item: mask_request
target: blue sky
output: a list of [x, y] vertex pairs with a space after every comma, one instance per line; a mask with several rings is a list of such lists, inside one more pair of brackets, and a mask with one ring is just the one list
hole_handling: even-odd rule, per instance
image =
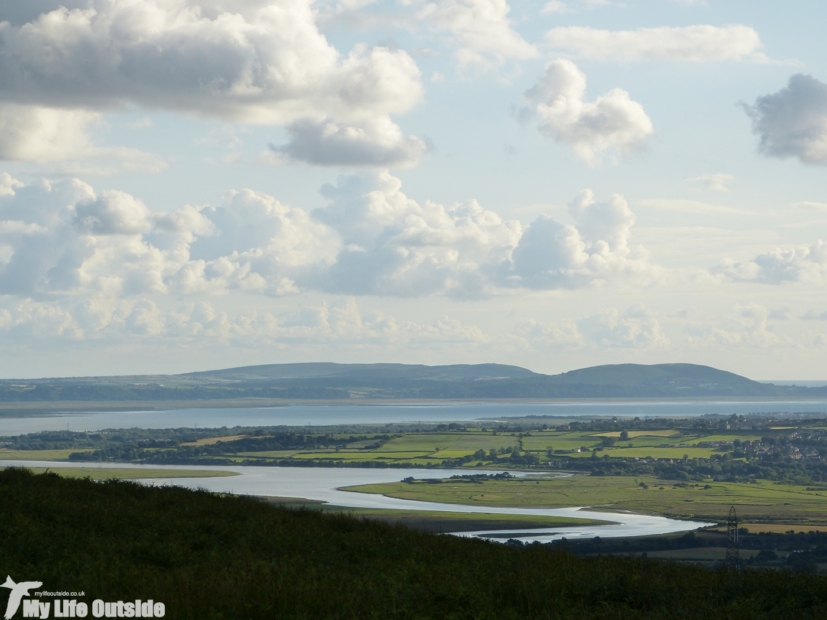
[[824, 3], [705, 0], [507, 2], [503, 0], [30, 0], [0, 0], [0, 343], [0, 377], [190, 371], [235, 365], [302, 361], [448, 363], [502, 362], [551, 373], [605, 363], [693, 362], [712, 365], [760, 379], [823, 379], [827, 345], [827, 184], [827, 49], [820, 32]]

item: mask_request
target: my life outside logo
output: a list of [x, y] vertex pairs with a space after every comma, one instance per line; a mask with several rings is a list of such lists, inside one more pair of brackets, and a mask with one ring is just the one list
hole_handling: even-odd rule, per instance
[[[4, 616], [4, 620], [11, 620], [22, 606], [22, 617], [44, 619], [53, 618], [85, 618], [90, 614], [96, 618], [160, 618], [165, 616], [165, 604], [151, 600], [144, 600], [106, 602], [100, 599], [93, 600], [91, 606], [84, 601], [78, 601], [77, 597], [86, 597], [85, 592], [66, 592], [32, 591], [42, 587], [42, 581], [23, 581], [16, 584], [9, 575], [0, 587], [8, 588], [10, 592]], [[54, 600], [43, 601], [46, 597]]]

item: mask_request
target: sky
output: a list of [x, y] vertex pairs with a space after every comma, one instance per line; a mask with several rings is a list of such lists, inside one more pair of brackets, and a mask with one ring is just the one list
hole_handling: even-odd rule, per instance
[[505, 363], [551, 374], [598, 364], [685, 362], [710, 365], [758, 379], [827, 380], [827, 40], [823, 35], [827, 4], [811, 0], [782, 3], [764, 0], [122, 0], [0, 0], [0, 378], [184, 372], [253, 364], [306, 362]]

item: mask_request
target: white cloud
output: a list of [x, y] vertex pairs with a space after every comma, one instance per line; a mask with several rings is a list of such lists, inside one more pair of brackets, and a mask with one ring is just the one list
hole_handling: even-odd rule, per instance
[[544, 75], [534, 87], [525, 93], [525, 98], [534, 106], [533, 110], [541, 119], [540, 131], [559, 142], [571, 144], [576, 154], [586, 162], [592, 164], [596, 163], [600, 154], [608, 150], [615, 150], [625, 153], [639, 147], [644, 139], [653, 132], [652, 123], [640, 104], [632, 100], [626, 91], [616, 88], [599, 97], [593, 102], [585, 102], [586, 77], [570, 60], [558, 59], [548, 64]]
[[698, 176], [685, 179], [686, 182], [698, 187], [711, 191], [724, 192], [729, 192], [729, 185], [734, 179], [733, 175], [722, 173], [717, 173]]
[[586, 347], [652, 349], [668, 346], [670, 341], [663, 332], [657, 319], [640, 304], [636, 304], [622, 312], [612, 307], [596, 314], [585, 317], [577, 321], [572, 320], [548, 323], [530, 321], [518, 331], [518, 336], [522, 338], [533, 348], [563, 347], [577, 349]]
[[491, 339], [479, 328], [445, 316], [431, 322], [404, 321], [375, 310], [364, 310], [352, 297], [332, 304], [307, 305], [298, 310], [274, 312], [262, 311], [243, 311], [233, 314], [216, 310], [209, 301], [181, 304], [171, 309], [148, 298], [115, 301], [105, 298], [91, 298], [83, 302], [45, 301], [24, 300], [0, 309], [0, 332], [6, 342], [61, 339], [120, 342], [126, 343], [156, 340], [198, 344], [207, 339], [211, 342], [251, 349], [297, 347], [325, 348], [332, 345], [346, 345], [379, 350], [395, 347], [410, 349], [440, 347], [453, 344], [468, 347], [483, 345]]
[[[343, 57], [318, 30], [312, 0], [230, 2], [226, 0], [90, 0], [84, 3], [50, 1], [38, 3], [38, 11], [12, 12], [28, 22], [0, 21], [0, 158], [41, 162], [74, 159], [118, 159], [124, 169], [158, 169], [158, 161], [134, 150], [97, 148], [90, 143], [87, 131], [100, 119], [99, 114], [133, 104], [149, 109], [162, 109], [257, 124], [290, 125], [308, 141], [306, 128], [335, 122], [347, 136], [335, 145], [342, 158], [353, 151], [358, 166], [367, 152], [388, 162], [412, 163], [423, 150], [418, 138], [404, 137], [389, 117], [410, 110], [422, 97], [421, 75], [413, 59], [404, 51], [358, 45]], [[85, 166], [83, 172], [96, 172], [95, 166]], [[309, 148], [293, 148], [304, 155]]]
[[712, 321], [706, 324], [700, 323], [693, 323], [686, 326], [686, 340], [690, 345], [707, 347], [712, 346], [727, 349], [735, 346], [746, 347], [764, 348], [778, 346], [788, 346], [792, 344], [791, 338], [776, 333], [769, 324], [773, 314], [765, 307], [754, 303], [735, 305], [735, 317], [716, 315]]
[[165, 163], [152, 155], [134, 149], [103, 147], [94, 144], [90, 135], [92, 128], [101, 123], [101, 115], [96, 112], [79, 109], [72, 110], [11, 104], [0, 104], [0, 160], [12, 160], [42, 163], [77, 161], [92, 162], [84, 165], [83, 171], [88, 174], [104, 174], [123, 171], [157, 172], [165, 167]]
[[506, 221], [474, 201], [446, 206], [428, 201], [420, 204], [401, 193], [401, 181], [384, 171], [341, 177], [337, 184], [322, 188], [330, 204], [311, 213], [282, 203], [270, 195], [249, 190], [227, 192], [222, 205], [197, 208], [188, 205], [171, 212], [152, 212], [140, 199], [112, 189], [98, 193], [80, 181], [39, 182], [24, 186], [9, 176], [0, 178], [10, 190], [0, 200], [0, 294], [37, 297], [91, 295], [118, 298], [146, 295], [219, 295], [235, 290], [275, 296], [289, 295], [308, 290], [361, 295], [422, 296], [440, 294], [471, 296], [496, 293], [508, 288], [569, 289], [612, 281], [649, 282], [659, 274], [642, 249], [628, 247], [634, 217], [624, 199], [616, 194], [608, 203], [596, 203], [588, 190], [569, 206], [575, 225], [564, 225], [542, 216], [525, 230], [518, 221]]
[[759, 60], [766, 59], [759, 51], [762, 46], [758, 33], [752, 28], [741, 25], [719, 27], [707, 25], [698, 26], [646, 28], [633, 31], [612, 31], [581, 27], [560, 27], [548, 31], [545, 36], [546, 41], [552, 48], [569, 50], [582, 58], [628, 61], [655, 60], [688, 61]]
[[778, 158], [795, 157], [807, 164], [827, 164], [827, 85], [808, 75], [797, 74], [791, 77], [787, 87], [776, 93], [759, 97], [753, 106], [743, 106], [752, 120], [753, 131], [759, 138], [759, 150], [765, 155]]
[[505, 60], [522, 60], [537, 57], [539, 53], [535, 47], [524, 40], [513, 28], [508, 15], [510, 8], [506, 0], [441, 0], [425, 4], [416, 16], [452, 33], [458, 46], [456, 57], [460, 66], [475, 65], [485, 67], [501, 65]]
[[88, 8], [65, 9], [55, 0], [52, 12], [44, 13], [23, 26], [0, 23], [0, 99], [31, 105], [109, 109], [130, 102], [148, 107], [194, 112], [239, 121], [280, 124], [308, 116], [359, 117], [405, 112], [421, 98], [420, 71], [405, 52], [357, 47], [343, 59], [318, 30], [310, 0], [247, 3], [146, 0], [90, 0]]
[[15, 190], [24, 186], [24, 184], [10, 175], [6, 172], [2, 172], [0, 175], [0, 196], [12, 196], [15, 194]]
[[342, 124], [329, 120], [319, 122], [305, 119], [288, 125], [289, 144], [271, 148], [275, 153], [293, 160], [319, 165], [334, 166], [402, 167], [414, 165], [427, 150], [427, 145], [420, 139], [414, 136], [405, 136], [397, 125], [385, 116], [355, 124]]
[[578, 288], [592, 284], [615, 280], [650, 281], [659, 277], [659, 270], [649, 262], [648, 254], [641, 247], [630, 248], [628, 242], [635, 219], [624, 198], [616, 193], [607, 203], [596, 203], [592, 191], [585, 190], [568, 207], [576, 225], [563, 225], [546, 216], [538, 217], [522, 235], [504, 272], [505, 282], [515, 286], [534, 288]]
[[759, 255], [751, 259], [742, 261], [727, 259], [711, 271], [733, 281], [754, 282], [769, 284], [778, 284], [796, 282], [823, 282], [827, 276], [827, 245], [820, 240], [810, 245], [776, 249]]
[[610, 309], [582, 320], [578, 324], [579, 329], [589, 341], [600, 347], [642, 348], [658, 348], [667, 346], [669, 341], [662, 331], [658, 321], [640, 304], [636, 304], [622, 313], [615, 309]]
[[149, 211], [143, 202], [127, 194], [117, 191], [104, 191], [99, 199], [79, 202], [75, 208], [74, 224], [79, 229], [95, 235], [125, 234], [130, 235], [145, 233], [151, 229], [151, 217]]
[[475, 201], [445, 206], [428, 201], [422, 205], [402, 194], [400, 181], [385, 172], [339, 178], [338, 184], [325, 186], [323, 192], [330, 202], [327, 207], [314, 212], [314, 216], [337, 232], [344, 242], [335, 265], [316, 285], [331, 291], [366, 294], [417, 295], [446, 292], [475, 295], [491, 284], [484, 270], [505, 259], [519, 239], [522, 229], [517, 221], [504, 222], [496, 213], [485, 210]]

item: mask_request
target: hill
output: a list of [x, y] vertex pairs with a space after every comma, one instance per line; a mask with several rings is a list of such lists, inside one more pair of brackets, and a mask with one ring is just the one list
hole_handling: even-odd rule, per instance
[[[493, 620], [572, 619], [685, 619], [822, 618], [827, 601], [827, 579], [821, 576], [788, 572], [711, 570], [656, 561], [611, 557], [580, 558], [544, 545], [518, 546], [435, 535], [341, 515], [275, 507], [251, 498], [215, 495], [173, 487], [152, 488], [132, 483], [65, 479], [53, 474], [33, 475], [23, 469], [0, 471], [0, 555], [3, 571], [17, 581], [41, 581], [43, 591], [84, 592], [79, 602], [151, 600], [165, 604], [167, 619], [365, 618], [370, 619], [436, 618]], [[1, 590], [0, 606], [8, 594]]]
[[761, 383], [729, 372], [695, 364], [670, 364], [648, 365], [626, 364], [597, 366], [554, 375], [545, 375], [515, 366], [492, 364], [431, 366], [425, 365], [308, 363], [261, 365], [173, 375], [94, 377], [0, 381], [0, 402], [99, 401], [182, 401], [228, 399], [339, 400], [360, 399], [572, 399], [627, 398], [737, 398], [794, 399], [827, 397], [827, 387], [812, 388]]

